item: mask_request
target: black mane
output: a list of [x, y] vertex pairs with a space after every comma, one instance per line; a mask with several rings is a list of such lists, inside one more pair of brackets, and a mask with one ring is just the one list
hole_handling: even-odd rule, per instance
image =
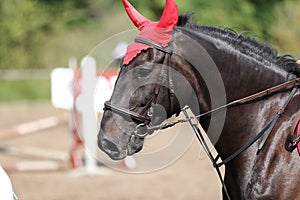
[[185, 15], [180, 15], [177, 26], [184, 27], [201, 33], [217, 39], [221, 40], [225, 42], [237, 50], [246, 55], [254, 58], [260, 62], [264, 64], [273, 64], [281, 68], [290, 73], [294, 74], [299, 77], [300, 75], [300, 68], [293, 57], [289, 55], [279, 56], [276, 50], [267, 45], [258, 43], [255, 39], [237, 33], [231, 29], [223, 29], [214, 27], [206, 26], [200, 26], [195, 23], [191, 20], [192, 14]]

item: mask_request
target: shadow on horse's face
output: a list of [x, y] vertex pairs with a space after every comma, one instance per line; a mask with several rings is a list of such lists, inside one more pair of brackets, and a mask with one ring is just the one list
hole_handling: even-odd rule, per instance
[[[111, 104], [127, 110], [131, 112], [137, 113], [143, 116], [149, 114], [149, 110], [153, 103], [153, 98], [155, 98], [155, 91], [157, 88], [158, 77], [160, 77], [163, 61], [166, 54], [155, 49], [150, 49], [140, 54], [127, 66], [123, 66], [120, 73], [112, 96], [110, 100]], [[141, 150], [143, 146], [144, 138], [140, 137], [132, 137], [137, 125], [142, 124], [142, 122], [137, 121], [129, 115], [123, 115], [112, 111], [114, 110], [106, 110], [103, 115], [101, 126], [98, 136], [98, 144], [99, 148], [109, 155], [112, 159], [117, 160], [125, 158], [127, 155], [131, 155]], [[157, 105], [155, 109], [150, 112], [154, 112], [153, 117], [151, 117], [151, 124], [159, 124], [168, 117], [166, 113], [169, 113], [168, 97], [168, 89], [164, 87], [161, 87], [155, 103]]]

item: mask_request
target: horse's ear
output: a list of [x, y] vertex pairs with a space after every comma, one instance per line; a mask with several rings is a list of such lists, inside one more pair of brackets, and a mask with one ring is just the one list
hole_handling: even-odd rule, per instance
[[167, 31], [172, 31], [177, 24], [179, 15], [178, 14], [178, 8], [176, 3], [175, 0], [166, 0], [166, 2], [165, 6], [164, 11], [160, 20], [158, 24], [157, 25], [158, 28], [167, 29]]
[[136, 27], [141, 30], [142, 29], [146, 26], [152, 23], [154, 23], [153, 22], [149, 20], [140, 14], [127, 0], [122, 0], [123, 4], [128, 15]]

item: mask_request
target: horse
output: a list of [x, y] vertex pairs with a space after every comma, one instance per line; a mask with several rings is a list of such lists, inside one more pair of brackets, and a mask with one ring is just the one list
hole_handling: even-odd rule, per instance
[[[127, 13], [133, 22], [141, 31], [135, 42], [128, 47], [111, 99], [105, 103], [105, 108], [98, 136], [98, 147], [112, 159], [119, 160], [139, 152], [143, 147], [145, 137], [152, 133], [151, 127], [159, 126], [166, 119], [179, 114], [187, 104], [195, 114], [210, 113], [199, 118], [199, 122], [212, 140], [216, 140], [210, 135], [209, 128], [218, 125], [225, 116], [215, 147], [219, 156], [224, 162], [225, 168], [224, 183], [228, 191], [223, 190], [223, 199], [297, 199], [300, 195], [300, 180], [298, 176], [300, 172], [300, 159], [298, 153], [292, 149], [287, 148], [288, 138], [294, 137], [291, 133], [292, 122], [296, 120], [297, 112], [300, 108], [300, 96], [299, 85], [300, 67], [291, 56], [278, 56], [276, 51], [267, 45], [259, 43], [254, 39], [237, 33], [232, 30], [198, 25], [192, 21], [191, 15], [184, 15], [178, 16], [176, 3], [172, 0], [167, 0], [165, 9], [159, 22], [152, 22], [144, 17], [126, 0], [122, 0]], [[223, 102], [213, 103], [210, 88], [200, 70], [206, 70], [211, 76], [211, 84], [215, 84], [213, 67], [210, 62], [214, 63], [223, 82], [226, 104], [245, 97], [250, 97], [264, 90], [264, 95], [259, 95], [244, 102], [228, 106], [224, 109], [218, 109]], [[264, 132], [268, 132], [267, 137], [256, 137]], [[226, 159], [237, 151], [240, 152], [230, 159]], [[268, 88], [278, 88], [271, 92]], [[207, 52], [209, 59], [203, 57]]]

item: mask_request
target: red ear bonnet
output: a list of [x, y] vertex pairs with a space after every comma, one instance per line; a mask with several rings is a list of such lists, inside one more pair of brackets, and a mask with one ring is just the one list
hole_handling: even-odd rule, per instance
[[141, 30], [146, 26], [151, 24], [152, 22], [140, 14], [127, 0], [122, 0], [123, 4], [128, 15], [131, 20], [138, 29]]
[[[126, 11], [128, 15], [136, 27], [141, 31], [139, 37], [145, 38], [160, 44], [165, 47], [167, 47], [172, 38], [172, 33], [178, 21], [178, 9], [175, 0], [166, 0], [165, 8], [161, 18], [159, 22], [153, 22], [149, 20], [143, 16], [126, 0], [122, 0]], [[135, 42], [129, 45], [124, 59], [124, 63], [125, 65], [129, 64], [132, 60], [134, 58], [142, 51], [152, 47], [147, 45]]]
[[164, 11], [160, 20], [157, 25], [158, 28], [166, 29], [168, 31], [172, 31], [175, 27], [178, 21], [178, 10], [176, 2], [173, 0], [166, 0], [166, 3]]

